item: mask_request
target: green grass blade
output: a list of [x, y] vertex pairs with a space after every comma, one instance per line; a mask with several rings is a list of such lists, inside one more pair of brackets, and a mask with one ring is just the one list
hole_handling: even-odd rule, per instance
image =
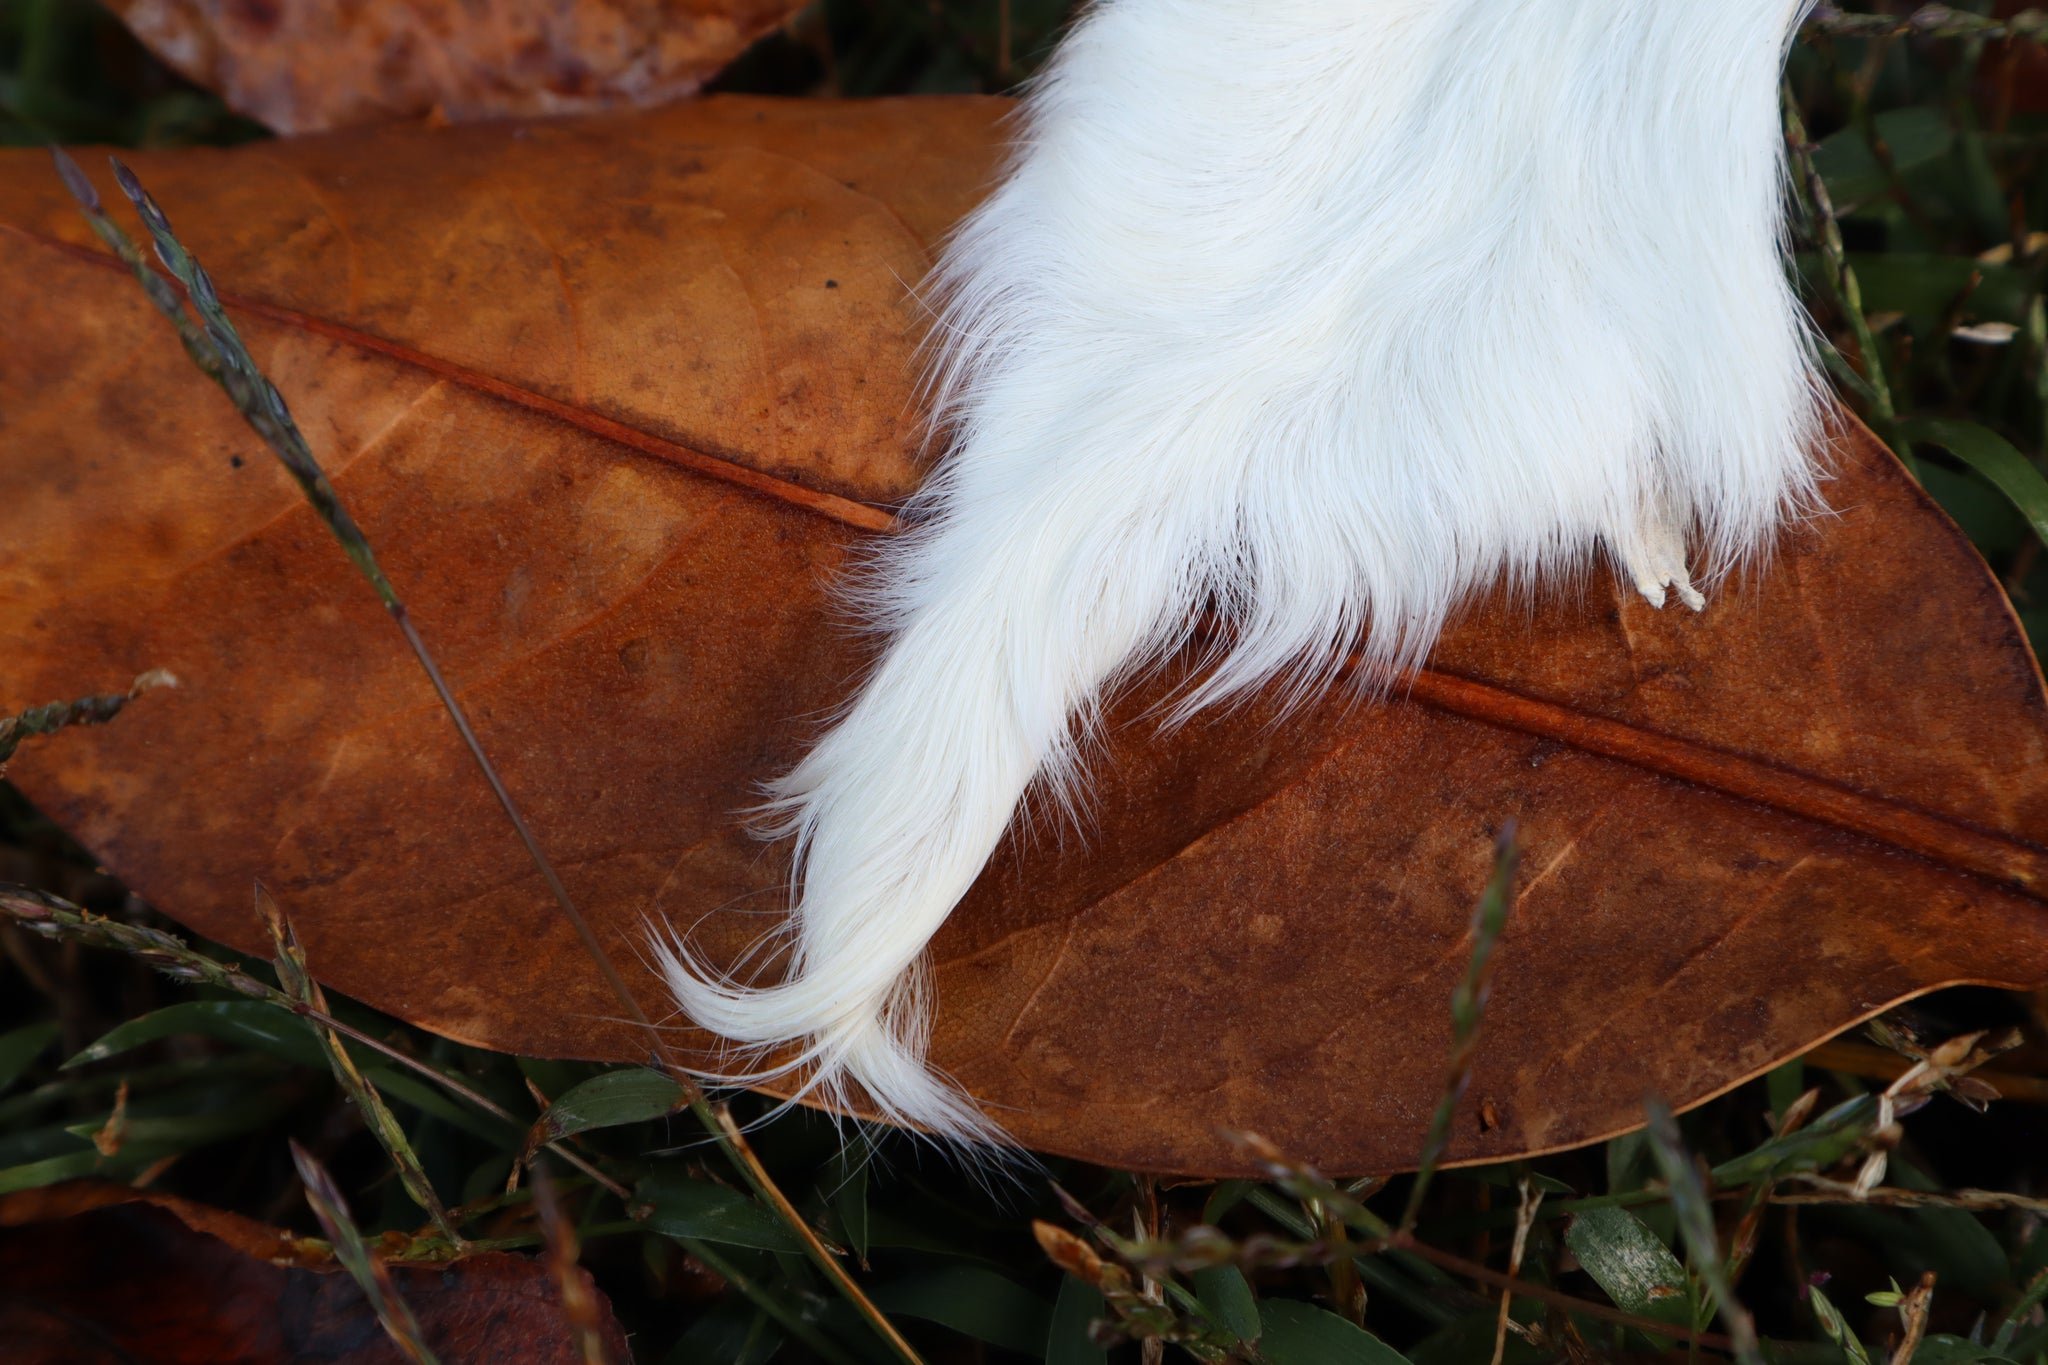
[[645, 1223], [651, 1230], [679, 1240], [690, 1239], [785, 1253], [802, 1253], [803, 1244], [781, 1220], [742, 1191], [664, 1170], [646, 1178], [635, 1189], [636, 1202], [646, 1207]]
[[1269, 1299], [1259, 1305], [1262, 1330], [1258, 1343], [1259, 1355], [1269, 1365], [1408, 1365], [1407, 1358], [1372, 1333], [1327, 1310], [1295, 1300]]
[[45, 1021], [21, 1027], [0, 1035], [0, 1091], [6, 1091], [58, 1039], [63, 1029], [57, 1021]]
[[1100, 1289], [1072, 1276], [1064, 1276], [1054, 1305], [1043, 1356], [1045, 1365], [1108, 1365], [1108, 1351], [1094, 1342], [1091, 1333], [1092, 1324], [1109, 1316], [1106, 1300]]
[[1695, 1272], [1707, 1288], [1732, 1339], [1741, 1365], [1763, 1365], [1752, 1317], [1734, 1298], [1716, 1238], [1712, 1207], [1701, 1170], [1682, 1142], [1674, 1114], [1661, 1099], [1646, 1100], [1651, 1147], [1664, 1182]]
[[[1692, 1328], [1691, 1294], [1684, 1266], [1646, 1224], [1622, 1208], [1603, 1208], [1576, 1214], [1566, 1234], [1565, 1242], [1580, 1264], [1621, 1310], [1664, 1321], [1681, 1328]], [[1673, 1342], [1655, 1338], [1657, 1349], [1669, 1349]]]
[[590, 1130], [649, 1121], [673, 1114], [688, 1103], [688, 1094], [669, 1076], [647, 1068], [634, 1067], [605, 1073], [581, 1082], [553, 1101], [533, 1126], [527, 1142], [526, 1157], [547, 1143]]
[[144, 1045], [175, 1036], [199, 1035], [252, 1048], [304, 1066], [324, 1066], [324, 1056], [302, 1019], [271, 1004], [255, 1000], [208, 1000], [178, 1002], [116, 1026], [63, 1064], [67, 1070], [110, 1059]]
[[1943, 417], [1912, 417], [1897, 424], [1903, 438], [1944, 447], [1998, 488], [2027, 519], [2037, 536], [2048, 544], [2048, 478], [2010, 442], [1977, 422]]
[[1258, 1301], [1242, 1271], [1230, 1264], [1193, 1271], [1190, 1277], [1196, 1295], [1212, 1316], [1246, 1342], [1256, 1341], [1261, 1329]]
[[1026, 1355], [1037, 1355], [1047, 1342], [1052, 1322], [1052, 1306], [1005, 1276], [977, 1266], [951, 1265], [875, 1286], [870, 1297], [886, 1312], [933, 1322], [981, 1342]]

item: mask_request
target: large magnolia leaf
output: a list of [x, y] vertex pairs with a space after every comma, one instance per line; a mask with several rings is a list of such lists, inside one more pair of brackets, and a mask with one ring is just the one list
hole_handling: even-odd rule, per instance
[[[1788, 533], [1769, 571], [1723, 588], [1705, 615], [1654, 611], [1601, 576], [1532, 604], [1498, 601], [1455, 627], [1409, 692], [1383, 705], [1332, 701], [1284, 720], [1257, 706], [1162, 736], [1144, 714], [1171, 680], [1154, 680], [1121, 704], [1087, 832], [1047, 826], [1005, 848], [936, 941], [937, 1057], [1031, 1145], [1142, 1169], [1225, 1172], [1241, 1163], [1215, 1129], [1247, 1127], [1332, 1170], [1392, 1169], [1413, 1159], [1447, 1069], [1450, 1001], [1497, 829], [1517, 821], [1525, 866], [1453, 1155], [1472, 1160], [1584, 1142], [1636, 1124], [1645, 1091], [1698, 1101], [1906, 995], [1962, 979], [2030, 987], [2048, 980], [2048, 736], [2040, 676], [1994, 580], [1951, 524], [1865, 433], [1849, 427], [1833, 450], [1832, 515]], [[220, 283], [424, 628], [568, 883], [630, 966], [649, 916], [692, 929], [713, 953], [737, 954], [768, 923], [787, 864], [739, 828], [759, 783], [791, 762], [859, 671], [864, 649], [831, 606], [828, 583], [915, 482], [912, 354], [923, 320], [904, 287], [992, 173], [999, 103], [937, 100], [846, 105], [716, 100], [650, 115], [513, 129], [394, 130], [242, 151], [144, 155], [137, 167]], [[102, 691], [154, 666], [180, 677], [107, 727], [53, 737], [15, 760], [22, 787], [151, 900], [201, 931], [256, 951], [251, 879], [276, 890], [329, 984], [451, 1036], [529, 1054], [637, 1059], [642, 1053], [525, 860], [392, 627], [289, 483], [88, 236], [39, 155], [0, 158], [0, 412], [1, 704]]]
[[453, 121], [578, 112], [665, 103], [691, 94], [755, 40], [804, 7], [803, 0], [440, 0], [108, 0], [109, 5], [160, 58], [222, 96], [231, 107], [281, 132], [301, 133], [420, 117], [436, 112]]

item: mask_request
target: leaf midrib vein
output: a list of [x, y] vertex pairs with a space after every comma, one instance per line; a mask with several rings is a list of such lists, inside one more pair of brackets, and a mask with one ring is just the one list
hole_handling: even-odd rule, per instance
[[[1777, 764], [1513, 693], [1494, 684], [1431, 670], [1415, 672], [1402, 699], [1483, 723], [1555, 740], [1570, 747], [1889, 845], [2041, 900], [2048, 897], [2048, 848], [1914, 808], [1893, 798], [1869, 795]], [[338, 322], [224, 291], [220, 295], [229, 308], [381, 355], [698, 473], [757, 492], [860, 530], [888, 533], [900, 529], [899, 520], [886, 509], [807, 487], [674, 442], [476, 370]], [[119, 273], [127, 268], [108, 252], [0, 222], [0, 229], [38, 245]], [[1228, 824], [1259, 808], [1269, 796], [1227, 818]], [[1173, 861], [1178, 852], [1130, 881], [1134, 882]]]

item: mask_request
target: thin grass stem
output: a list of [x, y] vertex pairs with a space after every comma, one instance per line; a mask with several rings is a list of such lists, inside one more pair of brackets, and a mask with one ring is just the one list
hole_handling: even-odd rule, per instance
[[1514, 824], [1510, 820], [1497, 837], [1493, 873], [1476, 906], [1472, 921], [1473, 946], [1466, 973], [1452, 997], [1453, 1043], [1448, 1080], [1425, 1137], [1418, 1171], [1399, 1225], [1402, 1232], [1412, 1232], [1429, 1188], [1447, 1149], [1457, 1106], [1470, 1082], [1493, 966], [1494, 952], [1505, 929], [1513, 900], [1512, 889], [1518, 861]]
[[349, 1214], [343, 1196], [322, 1164], [295, 1141], [289, 1143], [290, 1151], [313, 1212], [327, 1234], [336, 1257], [365, 1294], [386, 1334], [413, 1365], [438, 1365], [435, 1355], [425, 1344], [418, 1321], [398, 1291], [383, 1260], [373, 1254]]
[[[362, 531], [346, 509], [294, 421], [282, 395], [256, 365], [223, 306], [211, 278], [176, 237], [164, 213], [125, 164], [113, 158], [114, 176], [149, 232], [161, 262], [179, 284], [203, 331], [203, 345], [180, 320], [184, 312], [145, 281], [153, 302], [172, 319], [195, 362], [224, 388], [240, 413], [286, 467], [325, 526], [366, 579], [398, 625], [464, 743], [557, 904], [629, 1019], [646, 1035], [654, 1056], [684, 1090], [692, 1111], [758, 1195], [780, 1215], [801, 1240], [808, 1256], [905, 1365], [923, 1365], [920, 1357], [840, 1265], [775, 1184], [735, 1126], [721, 1118], [637, 1000], [532, 833]], [[60, 173], [98, 232], [111, 242], [126, 236], [99, 210], [97, 196], [67, 155], [53, 149]], [[139, 263], [140, 252], [115, 246], [122, 259]]]
[[[265, 982], [189, 947], [173, 935], [92, 915], [53, 895], [10, 884], [0, 884], [0, 913], [41, 936], [60, 936], [91, 946], [112, 948], [133, 955], [174, 979], [213, 986], [268, 1003], [336, 1033], [435, 1084], [520, 1132], [528, 1124], [468, 1084], [358, 1029], [321, 1008], [300, 1002]], [[548, 1151], [607, 1189], [623, 1202], [630, 1202], [631, 1191], [559, 1142], [546, 1144]]]
[[1789, 87], [1781, 87], [1781, 106], [1786, 139], [1818, 249], [1824, 277], [1832, 297], [1856, 340], [1871, 424], [1877, 435], [1911, 468], [1915, 468], [1910, 448], [1901, 442], [1896, 427], [1896, 411], [1890, 382], [1863, 304], [1860, 284], [1846, 253], [1832, 199], [1813, 159], [1814, 148]]

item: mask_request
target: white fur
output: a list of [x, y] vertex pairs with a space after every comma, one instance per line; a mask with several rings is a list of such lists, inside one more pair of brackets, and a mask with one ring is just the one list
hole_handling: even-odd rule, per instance
[[990, 1118], [924, 1061], [929, 1009], [920, 968], [926, 944], [978, 875], [1033, 781], [1071, 805], [1085, 735], [1117, 682], [1187, 643], [1193, 618], [1212, 605], [1230, 633], [1182, 712], [1276, 681], [1306, 698], [1351, 658], [1370, 687], [1421, 661], [1453, 608], [1487, 586], [1556, 583], [1606, 552], [1649, 599], [1702, 603], [1686, 574], [1689, 537], [1706, 583], [1763, 547], [1779, 522], [1812, 497], [1818, 385], [1782, 263], [1781, 62], [1801, 0], [1099, 0], [1030, 96], [1008, 179], [956, 232], [939, 267], [938, 412], [951, 452], [913, 508], [914, 531], [882, 550], [870, 599], [891, 643], [849, 710], [774, 791], [779, 833], [794, 836], [799, 873], [784, 982], [761, 990], [710, 974], [679, 939], [665, 949], [666, 979], [689, 1017], [749, 1050], [748, 1082], [811, 1068], [803, 1087], [950, 1138], [998, 1138]]

